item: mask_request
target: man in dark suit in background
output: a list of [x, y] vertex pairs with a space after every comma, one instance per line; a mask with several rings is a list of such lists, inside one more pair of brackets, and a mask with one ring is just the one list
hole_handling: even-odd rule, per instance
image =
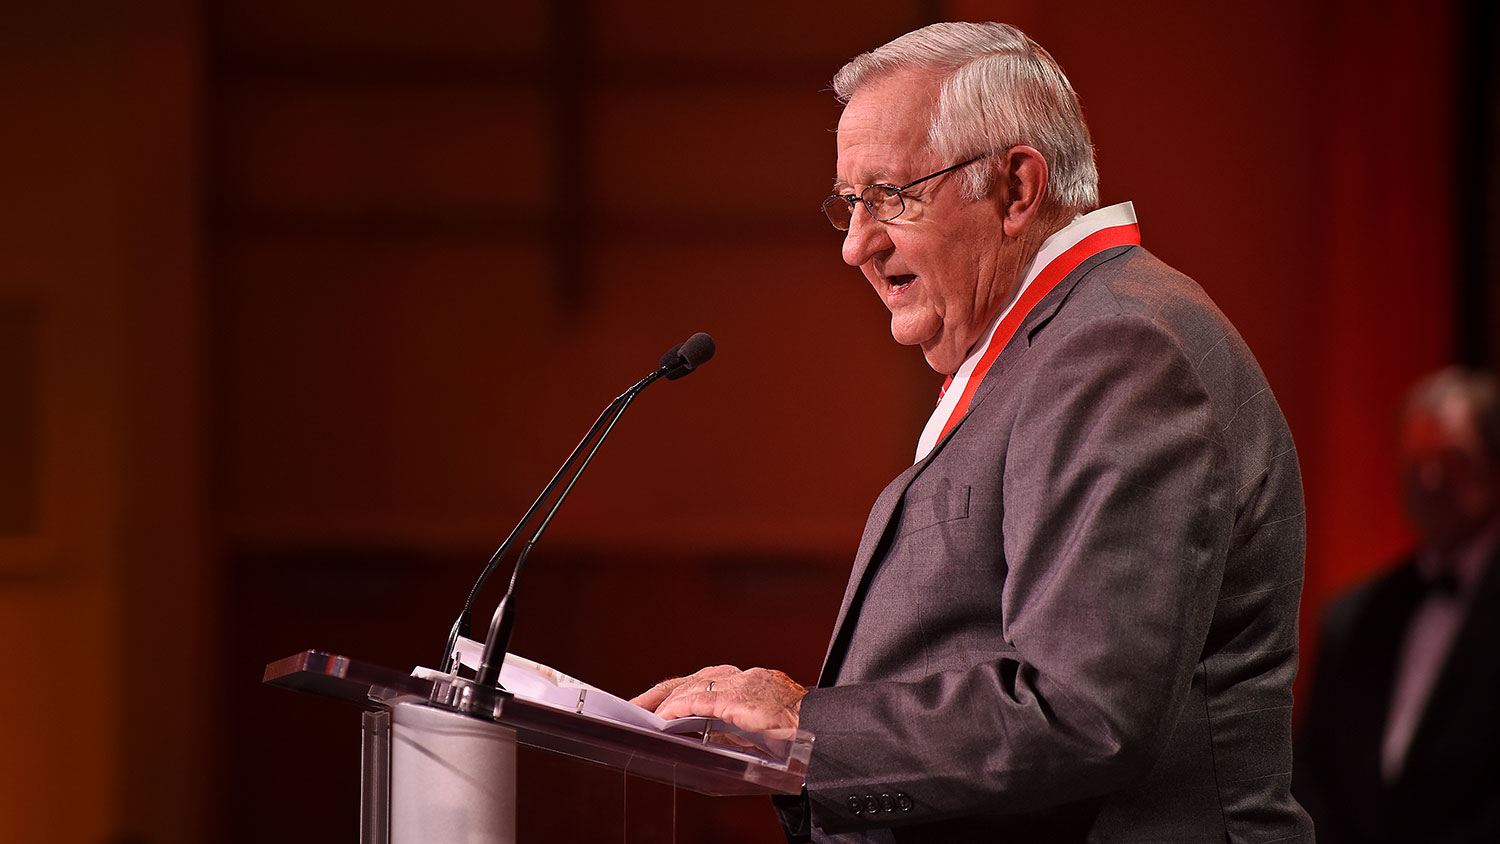
[[920, 347], [931, 368], [950, 378], [910, 466], [881, 494], [870, 515], [817, 687], [805, 689], [780, 672], [717, 666], [660, 684], [636, 700], [666, 716], [709, 714], [751, 729], [801, 726], [816, 735], [803, 796], [778, 801], [792, 840], [915, 842], [1312, 842], [1310, 823], [1290, 795], [1290, 712], [1303, 558], [1304, 514], [1296, 455], [1283, 417], [1250, 351], [1201, 288], [1142, 249], [1130, 204], [1099, 208], [1092, 148], [1077, 97], [1052, 57], [1016, 29], [1001, 24], [937, 24], [856, 58], [838, 74], [833, 87], [846, 105], [838, 127], [837, 179], [824, 211], [845, 236], [842, 257], [860, 270], [888, 308], [895, 340]]
[[1500, 842], [1500, 566], [1494, 562], [1500, 545], [1500, 392], [1493, 377], [1449, 368], [1422, 380], [1411, 393], [1402, 419], [1399, 455], [1407, 511], [1419, 537], [1419, 548], [1396, 567], [1341, 597], [1325, 611], [1316, 675], [1298, 738], [1294, 791], [1314, 816], [1322, 844], [1446, 844]]

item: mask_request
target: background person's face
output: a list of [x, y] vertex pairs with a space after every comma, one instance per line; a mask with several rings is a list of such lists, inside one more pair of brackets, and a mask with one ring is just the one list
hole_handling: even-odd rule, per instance
[[1487, 526], [1495, 513], [1500, 492], [1495, 463], [1487, 453], [1471, 412], [1463, 401], [1451, 401], [1436, 410], [1417, 412], [1407, 419], [1402, 431], [1400, 450], [1401, 476], [1408, 514], [1423, 541], [1440, 550], [1451, 550]]

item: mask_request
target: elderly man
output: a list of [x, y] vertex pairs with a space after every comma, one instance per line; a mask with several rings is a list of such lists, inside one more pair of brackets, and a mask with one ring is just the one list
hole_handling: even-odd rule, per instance
[[1492, 376], [1450, 368], [1423, 379], [1410, 393], [1402, 421], [1399, 454], [1407, 512], [1418, 535], [1419, 547], [1394, 567], [1340, 597], [1325, 614], [1315, 681], [1300, 732], [1295, 792], [1312, 813], [1324, 844], [1451, 844], [1500, 841], [1500, 579], [1500, 413], [1500, 386]]
[[1143, 250], [1129, 204], [1099, 210], [1091, 144], [1074, 90], [1052, 57], [1012, 26], [938, 23], [852, 60], [833, 83], [846, 106], [838, 126], [836, 190], [823, 207], [836, 228], [846, 231], [842, 257], [860, 270], [889, 309], [895, 340], [920, 347], [931, 368], [949, 377], [941, 400], [919, 441], [916, 463], [885, 488], [870, 514], [817, 687], [805, 690], [780, 672], [719, 666], [664, 682], [636, 699], [663, 715], [710, 714], [755, 730], [798, 725], [816, 734], [804, 795], [778, 804], [792, 840], [913, 842], [1224, 841], [1311, 842], [1311, 824], [1289, 794], [1291, 698], [1304, 544], [1303, 507], [1295, 451], [1282, 415], [1244, 342], [1199, 287]]

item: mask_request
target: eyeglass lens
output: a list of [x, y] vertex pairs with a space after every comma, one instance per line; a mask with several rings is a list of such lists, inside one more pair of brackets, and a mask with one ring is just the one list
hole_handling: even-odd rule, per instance
[[861, 202], [875, 220], [883, 222], [889, 221], [899, 216], [904, 209], [904, 203], [898, 189], [885, 185], [872, 185], [865, 188], [857, 199], [850, 195], [834, 195], [827, 198], [824, 203], [824, 210], [830, 221], [837, 229], [847, 231], [851, 225], [855, 202]]
[[823, 202], [823, 210], [834, 227], [842, 231], [847, 231], [852, 223], [853, 204], [846, 196], [836, 195], [831, 195]]

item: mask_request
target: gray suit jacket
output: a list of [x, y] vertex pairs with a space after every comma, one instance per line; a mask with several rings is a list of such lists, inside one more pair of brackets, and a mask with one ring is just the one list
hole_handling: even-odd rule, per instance
[[783, 822], [821, 841], [961, 842], [965, 841], [1312, 842], [1311, 824], [1289, 794], [1291, 701], [1304, 547], [1304, 511], [1296, 454], [1285, 421], [1257, 364], [1237, 333], [1198, 286], [1138, 247], [1118, 247], [1089, 259], [1039, 303], [994, 364], [961, 423], [922, 461], [901, 474], [882, 492], [869, 517], [820, 681], [803, 700], [800, 722], [816, 735], [804, 799], [781, 801]]

